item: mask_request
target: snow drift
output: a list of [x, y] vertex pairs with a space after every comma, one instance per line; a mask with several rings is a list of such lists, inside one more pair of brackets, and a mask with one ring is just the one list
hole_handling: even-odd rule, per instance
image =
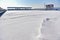
[[[60, 34], [59, 29], [60, 29], [59, 25], [60, 21], [59, 18], [60, 20], [59, 16], [60, 18], [60, 11], [7, 11], [0, 19], [0, 40], [59, 40]], [[48, 18], [49, 18], [49, 20], [45, 20]]]

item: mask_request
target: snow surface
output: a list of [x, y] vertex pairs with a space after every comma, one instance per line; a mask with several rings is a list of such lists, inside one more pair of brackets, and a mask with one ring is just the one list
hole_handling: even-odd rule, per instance
[[[0, 40], [60, 40], [60, 11], [38, 11], [34, 10], [36, 11], [7, 11], [0, 19]], [[47, 20], [48, 17], [49, 20]]]

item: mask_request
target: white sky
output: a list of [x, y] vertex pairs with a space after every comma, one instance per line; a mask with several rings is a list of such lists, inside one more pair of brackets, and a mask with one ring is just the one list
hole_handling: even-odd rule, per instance
[[22, 5], [18, 5], [18, 3], [16, 1], [12, 0], [4, 0], [0, 1], [0, 7], [5, 8], [5, 9], [9, 6], [24, 6]]
[[[5, 8], [7, 8], [8, 6], [27, 6], [20, 3], [19, 1], [18, 3], [18, 0], [0, 0], [0, 7]], [[26, 5], [29, 6], [31, 6], [35, 8], [37, 7], [40, 8], [38, 7], [43, 8], [44, 7], [43, 4], [33, 4], [35, 5], [31, 4], [33, 5]], [[24, 0], [21, 0], [22, 3], [24, 3], [22, 1]], [[26, 3], [26, 2], [25, 1], [25, 3]], [[28, 3], [27, 2], [27, 4], [28, 4]], [[58, 5], [57, 4], [57, 6], [58, 6]]]

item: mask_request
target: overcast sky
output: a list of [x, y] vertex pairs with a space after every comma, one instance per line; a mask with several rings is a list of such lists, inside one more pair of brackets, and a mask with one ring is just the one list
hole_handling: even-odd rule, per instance
[[47, 4], [53, 4], [57, 6], [60, 6], [60, 0], [0, 0], [0, 6], [4, 7], [7, 6], [17, 6], [15, 5], [23, 6], [27, 5], [27, 6], [31, 5], [29, 6], [36, 5], [40, 5], [44, 4], [42, 5]]

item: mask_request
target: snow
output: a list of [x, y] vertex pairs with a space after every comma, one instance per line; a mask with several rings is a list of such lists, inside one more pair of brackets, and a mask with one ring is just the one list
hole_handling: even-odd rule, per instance
[[[60, 20], [59, 16], [60, 18], [60, 11], [41, 11], [35, 10], [31, 10], [29, 11], [7, 11], [0, 19], [0, 40], [59, 40], [60, 34], [60, 30], [59, 32], [60, 28], [60, 26], [59, 28], [60, 24], [59, 26]], [[49, 18], [49, 20], [46, 19]]]

